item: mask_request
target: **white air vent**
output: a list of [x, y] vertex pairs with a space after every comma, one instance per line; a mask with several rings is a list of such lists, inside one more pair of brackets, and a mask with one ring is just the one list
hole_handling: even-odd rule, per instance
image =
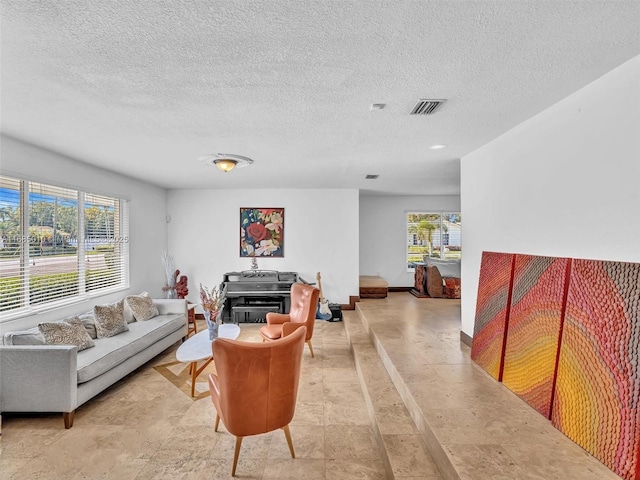
[[436, 112], [439, 108], [447, 100], [443, 99], [420, 99], [413, 109], [410, 114], [413, 115], [430, 115]]
[[378, 179], [379, 177], [379, 175], [375, 174], [367, 174], [365, 178], [368, 179]]

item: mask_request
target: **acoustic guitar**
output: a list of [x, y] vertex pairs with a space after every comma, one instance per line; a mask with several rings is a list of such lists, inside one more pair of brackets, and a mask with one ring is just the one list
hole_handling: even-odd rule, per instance
[[319, 302], [316, 314], [316, 319], [327, 320], [331, 319], [333, 315], [329, 307], [328, 302], [323, 296], [322, 290], [321, 279], [321, 275], [319, 271], [316, 277], [317, 279], [320, 293], [319, 296]]

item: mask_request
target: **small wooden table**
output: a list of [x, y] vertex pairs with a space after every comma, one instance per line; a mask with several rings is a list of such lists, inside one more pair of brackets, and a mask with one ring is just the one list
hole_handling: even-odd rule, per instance
[[[192, 376], [191, 395], [193, 398], [195, 391], [196, 378], [213, 359], [211, 343], [213, 342], [209, 340], [209, 331], [206, 329], [189, 338], [183, 343], [180, 346], [176, 352], [176, 359], [181, 362], [186, 363], [190, 363], [190, 372]], [[219, 338], [236, 339], [240, 333], [240, 326], [233, 324], [222, 324], [219, 328]], [[206, 360], [198, 369], [197, 364], [200, 360]]]

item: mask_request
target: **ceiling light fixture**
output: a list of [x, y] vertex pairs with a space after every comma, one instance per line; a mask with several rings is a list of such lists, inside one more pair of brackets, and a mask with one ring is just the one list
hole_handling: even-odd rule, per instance
[[210, 154], [199, 158], [200, 161], [209, 165], [215, 165], [217, 168], [226, 173], [237, 167], [239, 168], [247, 166], [253, 163], [253, 160], [249, 158], [233, 154], [225, 154], [220, 153], [216, 154]]
[[428, 148], [432, 150], [437, 150], [446, 148], [446, 145], [442, 144], [435, 144], [428, 147]]

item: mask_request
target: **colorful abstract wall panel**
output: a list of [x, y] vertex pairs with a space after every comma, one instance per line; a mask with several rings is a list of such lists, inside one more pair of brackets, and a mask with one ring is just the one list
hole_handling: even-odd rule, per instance
[[638, 478], [638, 450], [639, 446], [638, 415], [640, 383], [639, 369], [640, 339], [640, 264], [584, 260], [573, 260], [570, 279], [551, 420], [556, 427], [623, 478], [631, 480]]
[[508, 319], [508, 331], [506, 340], [502, 381], [507, 387], [540, 413], [549, 419], [551, 411], [551, 404], [562, 321], [565, 292], [565, 286], [568, 279], [570, 259], [516, 254], [515, 258], [512, 289], [512, 297]]
[[501, 379], [504, 342], [506, 329], [514, 254], [490, 252], [483, 252], [481, 262], [473, 342], [472, 340], [471, 358], [497, 380]]

